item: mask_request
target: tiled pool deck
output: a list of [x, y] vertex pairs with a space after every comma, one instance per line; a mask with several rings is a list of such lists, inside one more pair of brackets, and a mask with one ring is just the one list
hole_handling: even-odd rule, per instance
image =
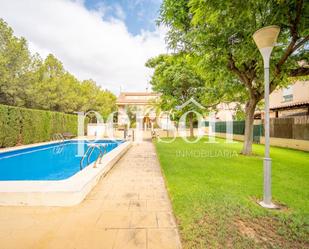
[[147, 249], [177, 249], [181, 248], [180, 242], [169, 200], [153, 145], [151, 142], [144, 142], [138, 145], [134, 145], [127, 153], [114, 167], [107, 176], [101, 179], [97, 185], [82, 203], [73, 207], [0, 207], [0, 238], [1, 248], [32, 249], [41, 248], [78, 249], [82, 248], [89, 249], [132, 249], [136, 248]]

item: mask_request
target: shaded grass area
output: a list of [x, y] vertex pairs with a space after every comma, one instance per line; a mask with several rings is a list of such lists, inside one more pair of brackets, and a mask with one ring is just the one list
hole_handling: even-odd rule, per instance
[[272, 177], [273, 201], [281, 205], [281, 210], [269, 210], [261, 208], [255, 201], [262, 199], [263, 167], [263, 159], [264, 145], [253, 145], [254, 156], [244, 156], [239, 154], [242, 146], [240, 142], [228, 144], [222, 139], [216, 139], [217, 143], [208, 143], [206, 138], [194, 144], [186, 143], [180, 138], [171, 143], [156, 142], [157, 151], [179, 227], [184, 248], [304, 248], [309, 248], [309, 153], [305, 152], [275, 147], [271, 147], [271, 156], [273, 160]]

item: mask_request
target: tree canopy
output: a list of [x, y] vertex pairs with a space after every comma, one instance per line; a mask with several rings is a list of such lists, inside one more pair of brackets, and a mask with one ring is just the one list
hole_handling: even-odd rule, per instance
[[226, 91], [233, 101], [244, 101], [246, 105], [246, 119], [245, 140], [243, 154], [251, 154], [254, 112], [257, 105], [263, 98], [264, 94], [263, 69], [262, 58], [252, 38], [253, 33], [260, 28], [269, 25], [278, 25], [281, 29], [278, 43], [273, 52], [271, 66], [271, 92], [278, 87], [285, 86], [291, 82], [291, 77], [308, 77], [309, 73], [308, 61], [309, 19], [309, 4], [302, 0], [275, 0], [267, 1], [259, 0], [237, 1], [221, 0], [216, 1], [208, 0], [164, 0], [161, 7], [159, 23], [167, 26], [169, 30], [167, 36], [170, 48], [177, 52], [183, 52], [196, 56], [196, 65], [200, 68], [200, 72], [206, 80], [206, 84], [220, 87], [222, 94], [217, 94], [226, 98]]
[[189, 99], [193, 97], [198, 101], [200, 100], [201, 94], [204, 87], [204, 82], [202, 78], [195, 72], [193, 67], [187, 62], [187, 58], [181, 55], [161, 55], [150, 60], [149, 59], [145, 66], [156, 69], [150, 83], [153, 85], [153, 90], [159, 92], [163, 94], [161, 98], [163, 103], [166, 107], [166, 109], [170, 109], [183, 104]]
[[[193, 63], [190, 63], [191, 58], [180, 52], [179, 54], [169, 55], [162, 55], [148, 60], [145, 66], [155, 69], [151, 82], [154, 91], [162, 93], [160, 103], [162, 109], [166, 111], [173, 109], [176, 116], [176, 119], [186, 112], [192, 109], [196, 110], [197, 106], [191, 106], [194, 104], [186, 101], [193, 99], [198, 102], [202, 102], [202, 97], [204, 92], [205, 84], [204, 80], [195, 69]], [[189, 113], [190, 129], [191, 136], [193, 136], [193, 112]], [[188, 104], [179, 110], [179, 107], [185, 103]]]
[[110, 91], [101, 89], [92, 79], [80, 81], [76, 78], [64, 68], [62, 63], [55, 56], [50, 53], [43, 61], [38, 54], [32, 55], [29, 50], [25, 39], [14, 36], [13, 30], [0, 18], [0, 103], [10, 105], [31, 108], [41, 109], [71, 113], [78, 111], [85, 111], [94, 110], [99, 112], [105, 117], [110, 113], [115, 110], [116, 106], [115, 104], [116, 98]]

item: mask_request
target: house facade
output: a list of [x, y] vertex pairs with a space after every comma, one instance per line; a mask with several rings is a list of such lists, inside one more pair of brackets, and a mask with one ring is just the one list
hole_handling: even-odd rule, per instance
[[152, 128], [156, 121], [155, 112], [154, 106], [155, 102], [159, 100], [160, 94], [151, 92], [121, 92], [117, 99], [116, 103], [118, 108], [118, 126], [120, 127], [124, 125], [127, 119], [126, 113], [131, 112], [137, 112], [143, 117], [142, 123], [144, 129]]
[[[286, 88], [277, 89], [270, 94], [270, 118], [309, 115], [309, 81], [298, 81]], [[118, 112], [118, 125], [120, 126], [124, 124], [127, 116], [123, 114], [130, 110], [138, 111], [143, 117], [143, 127], [147, 129], [153, 127], [153, 124], [157, 121], [155, 117], [154, 103], [160, 100], [160, 94], [151, 92], [121, 92], [117, 100]], [[217, 106], [217, 111], [214, 118], [218, 121], [222, 121], [231, 120], [234, 115], [237, 103], [222, 103]], [[255, 119], [264, 119], [264, 114], [263, 110], [257, 110], [255, 114]]]
[[[298, 81], [293, 84], [285, 88], [278, 89], [272, 92], [269, 97], [270, 105], [270, 118], [275, 118], [293, 116], [300, 116], [309, 115], [309, 81]], [[228, 104], [222, 103], [217, 106], [216, 120], [221, 121], [230, 120], [230, 115], [234, 116], [237, 103], [233, 102]], [[262, 109], [255, 112], [255, 119], [264, 119], [264, 110]]]
[[270, 96], [270, 117], [281, 117], [292, 116], [309, 115], [309, 81], [297, 81], [296, 83], [286, 88], [275, 90]]

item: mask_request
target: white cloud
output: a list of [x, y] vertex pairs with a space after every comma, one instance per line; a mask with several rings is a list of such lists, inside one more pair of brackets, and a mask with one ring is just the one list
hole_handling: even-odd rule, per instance
[[151, 74], [151, 70], [147, 69], [144, 65], [147, 59], [161, 53], [167, 52], [164, 40], [165, 31], [161, 29], [151, 32], [142, 32], [142, 34], [134, 36], [128, 32], [124, 22], [122, 20], [124, 14], [119, 10], [119, 19], [106, 20], [102, 20], [102, 10], [95, 10], [90, 11], [85, 8], [81, 1], [49, 0], [27, 0], [23, 1], [17, 0], [0, 0], [0, 17], [4, 19], [14, 29], [16, 36], [24, 36], [29, 42], [30, 49], [34, 52], [39, 52], [43, 57], [50, 53], [52, 53], [63, 62], [66, 69], [80, 79], [92, 78], [103, 87], [111, 90], [117, 93], [122, 85], [126, 91], [130, 91], [145, 90]]
[[[96, 12], [101, 15], [102, 18], [106, 20], [110, 20], [115, 18], [113, 17], [114, 15], [117, 19], [124, 20], [125, 20], [126, 16], [126, 14], [120, 4], [116, 3], [108, 4], [103, 2], [99, 2], [94, 6], [95, 12]], [[82, 2], [81, 4], [83, 4]]]
[[120, 5], [118, 4], [116, 4], [115, 7], [115, 13], [118, 18], [122, 20], [125, 20], [126, 16], [125, 12], [124, 11]]

